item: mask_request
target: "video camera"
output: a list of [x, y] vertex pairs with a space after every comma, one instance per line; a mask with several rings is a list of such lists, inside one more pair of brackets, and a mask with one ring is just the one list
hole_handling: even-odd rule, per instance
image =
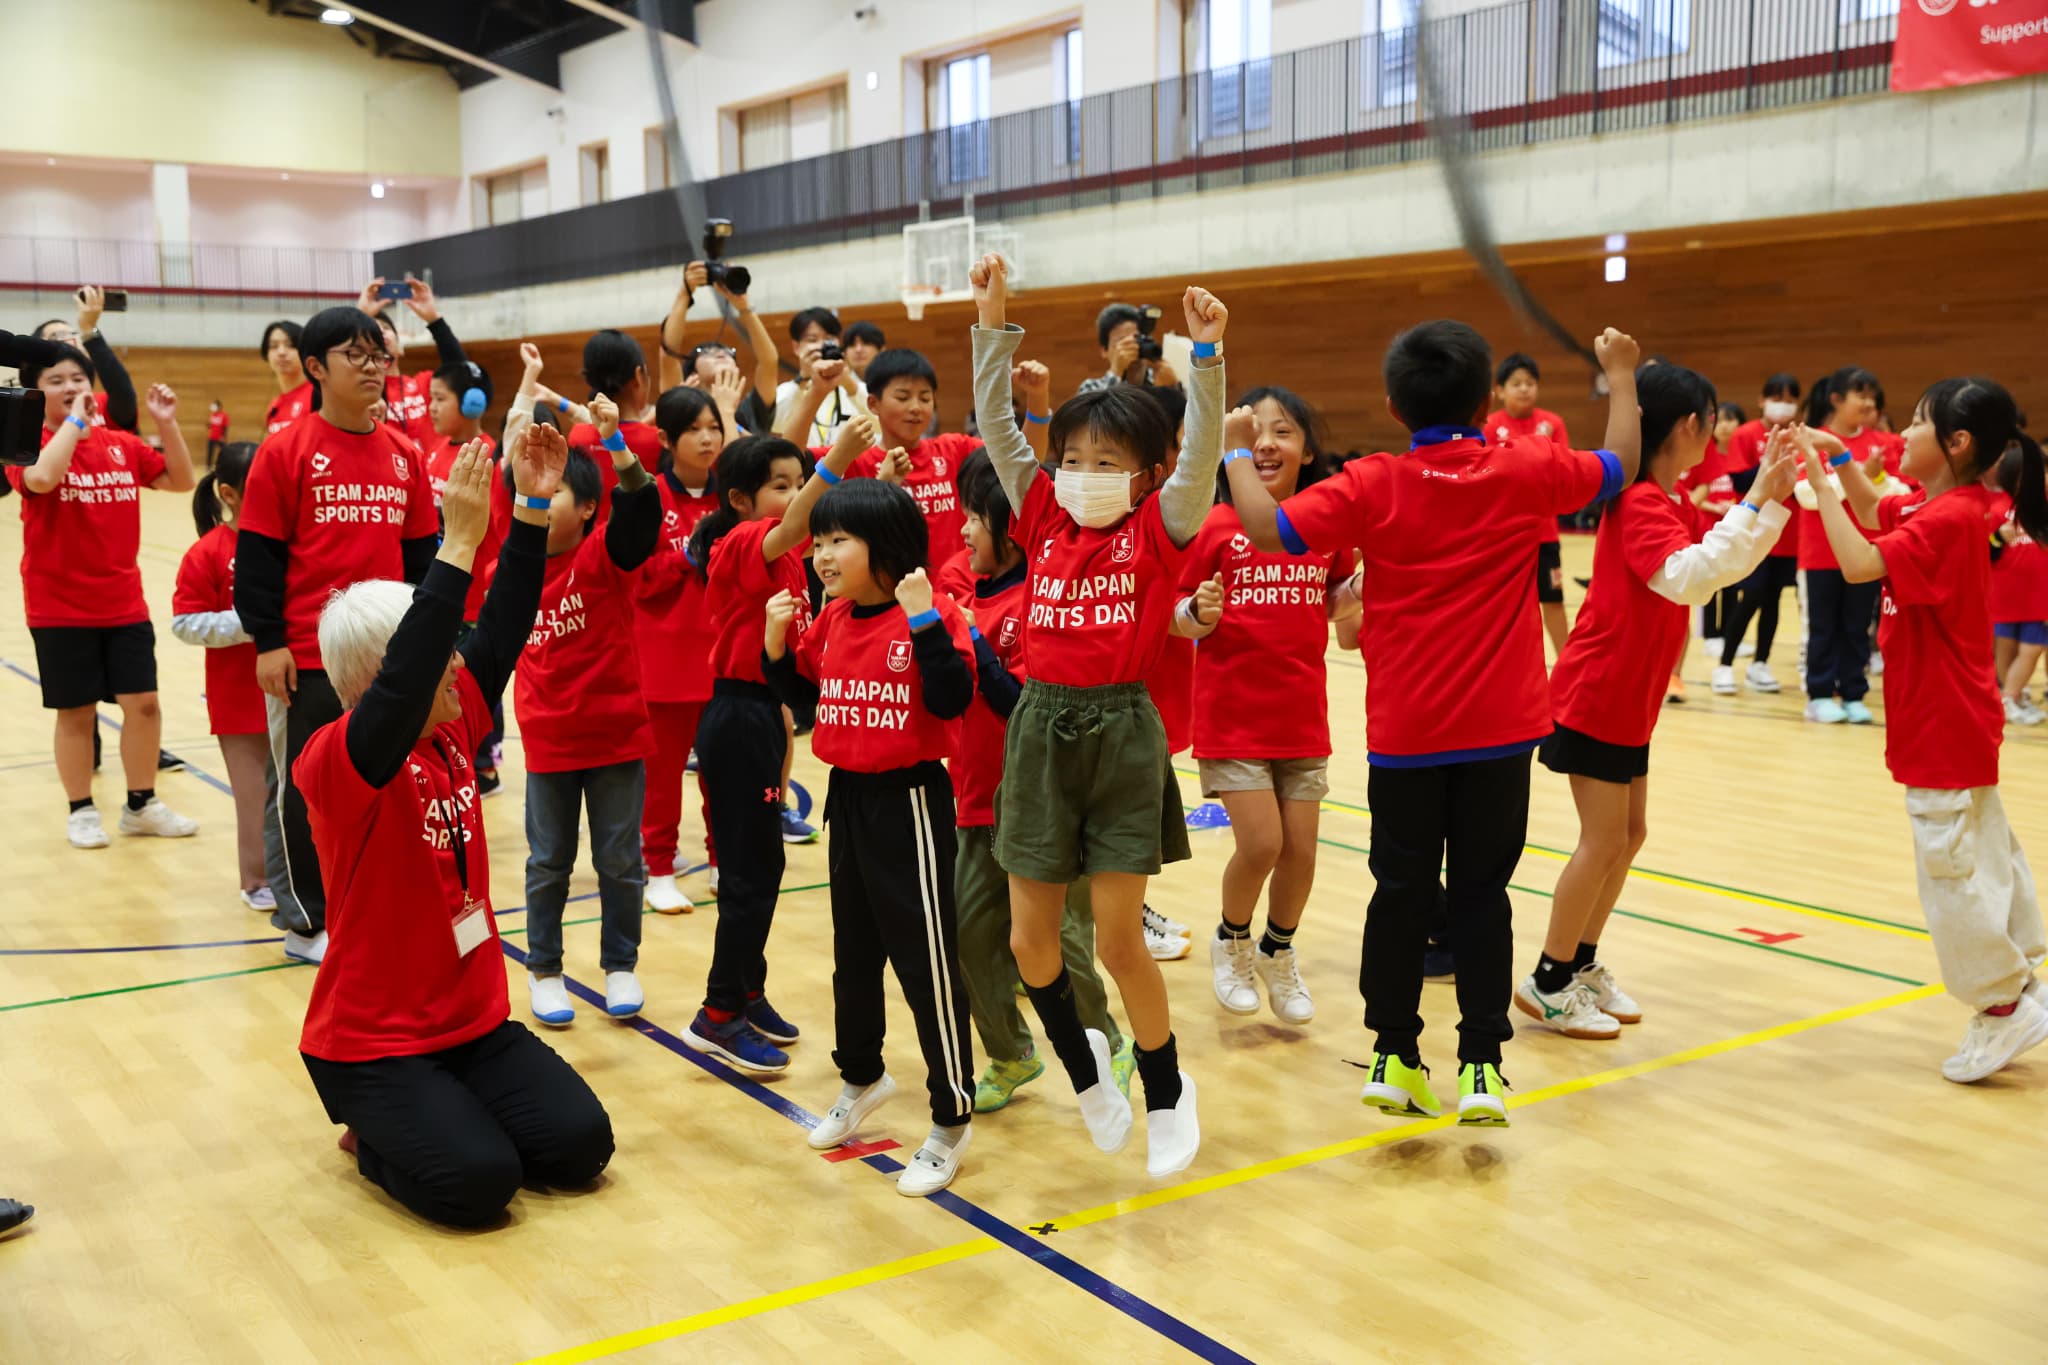
[[838, 338], [827, 337], [820, 342], [814, 355], [814, 361], [836, 361], [845, 359], [843, 347]]
[[42, 428], [46, 404], [45, 395], [39, 390], [0, 386], [0, 465], [28, 466], [35, 464], [40, 455]]
[[730, 220], [719, 218], [706, 219], [701, 241], [708, 280], [713, 284], [721, 286], [730, 294], [743, 295], [750, 291], [751, 275], [747, 267], [723, 263], [722, 258], [728, 240], [733, 234], [733, 226]]
[[1137, 354], [1140, 360], [1154, 364], [1164, 359], [1160, 341], [1154, 335], [1154, 331], [1162, 316], [1162, 308], [1154, 305], [1137, 306], [1138, 320]]

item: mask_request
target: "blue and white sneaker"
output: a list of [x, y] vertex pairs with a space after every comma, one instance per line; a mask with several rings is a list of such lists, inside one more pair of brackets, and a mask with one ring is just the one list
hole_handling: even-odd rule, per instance
[[627, 1018], [638, 1014], [644, 1006], [644, 992], [633, 970], [606, 972], [606, 1008], [608, 1015], [617, 1018]]
[[745, 1008], [744, 1017], [760, 1035], [777, 1044], [790, 1044], [799, 1040], [801, 1035], [797, 1026], [783, 1018], [766, 997], [762, 995], [751, 999]]
[[536, 976], [529, 972], [528, 977], [531, 1012], [538, 1021], [551, 1027], [565, 1027], [573, 1023], [575, 1016], [574, 1004], [567, 991], [564, 977], [558, 973], [546, 976]]
[[766, 1038], [743, 1016], [721, 1025], [712, 1022], [702, 1008], [682, 1036], [683, 1043], [693, 1051], [717, 1057], [739, 1069], [758, 1074], [775, 1074], [786, 1070], [789, 1064], [788, 1055]]
[[1861, 725], [1872, 724], [1874, 718], [1868, 706], [1862, 700], [1846, 701], [1842, 707], [1847, 723]]
[[781, 811], [781, 820], [782, 838], [785, 843], [796, 844], [815, 843], [819, 837], [818, 830], [806, 822], [790, 807], [784, 806]]

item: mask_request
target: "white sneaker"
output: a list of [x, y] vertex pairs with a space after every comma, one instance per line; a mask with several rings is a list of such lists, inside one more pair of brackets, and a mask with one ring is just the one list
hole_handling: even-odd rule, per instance
[[1735, 677], [1733, 666], [1717, 665], [1712, 671], [1710, 687], [1713, 693], [1720, 695], [1735, 695], [1739, 690]]
[[1781, 689], [1781, 685], [1766, 662], [1753, 662], [1746, 671], [1745, 679], [1749, 689], [1762, 693], [1778, 693]]
[[635, 973], [631, 970], [606, 972], [606, 1010], [609, 1015], [616, 1018], [625, 1018], [638, 1014], [644, 1005], [644, 993]]
[[808, 1145], [817, 1150], [829, 1150], [841, 1145], [856, 1134], [863, 1121], [896, 1093], [896, 1084], [886, 1072], [881, 1079], [865, 1087], [857, 1088], [843, 1085], [839, 1098], [807, 1136]]
[[1706, 637], [1701, 640], [1702, 651], [1707, 658], [1716, 659], [1720, 657], [1723, 647], [1723, 639], [1716, 637]]
[[1189, 926], [1155, 910], [1147, 904], [1143, 909], [1148, 922], [1157, 926], [1165, 935], [1183, 937], [1192, 939], [1192, 931]]
[[957, 1137], [950, 1145], [933, 1141], [931, 1135], [919, 1147], [905, 1167], [896, 1185], [898, 1193], [910, 1197], [926, 1197], [949, 1186], [958, 1170], [960, 1158], [971, 1137], [971, 1123], [963, 1126]]
[[1640, 1005], [1619, 988], [1611, 972], [1602, 964], [1596, 962], [1576, 971], [1574, 978], [1575, 983], [1585, 984], [1592, 992], [1594, 1003], [1599, 1010], [1622, 1024], [1638, 1024], [1642, 1017]]
[[573, 1022], [575, 1015], [574, 1005], [561, 975], [538, 976], [528, 973], [531, 1012], [537, 1020], [552, 1027], [565, 1027]]
[[2006, 698], [2003, 703], [2005, 717], [2008, 724], [2024, 726], [2031, 726], [2041, 724], [2045, 716], [2042, 712], [2021, 701], [2011, 698]]
[[644, 896], [646, 906], [657, 913], [674, 915], [688, 913], [695, 907], [678, 885], [675, 876], [671, 875], [651, 876], [647, 879]]
[[140, 811], [130, 810], [124, 803], [117, 827], [125, 835], [183, 838], [195, 834], [199, 827], [197, 822], [173, 811], [158, 798], [152, 796]]
[[73, 847], [84, 849], [96, 849], [108, 847], [109, 840], [97, 809], [90, 805], [70, 813], [67, 826], [68, 840]]
[[1164, 1178], [1181, 1172], [1191, 1164], [1199, 1149], [1200, 1141], [1195, 1084], [1184, 1071], [1179, 1073], [1182, 1090], [1174, 1109], [1147, 1110], [1147, 1173], [1154, 1178]]
[[1082, 1116], [1092, 1139], [1100, 1150], [1109, 1153], [1119, 1152], [1127, 1142], [1133, 1119], [1130, 1100], [1118, 1087], [1105, 1035], [1100, 1030], [1088, 1029], [1086, 1035], [1096, 1067], [1097, 1082], [1079, 1093], [1077, 1097]]
[[1253, 969], [1266, 987], [1268, 999], [1276, 1016], [1289, 1023], [1299, 1025], [1311, 1022], [1314, 1017], [1314, 1003], [1299, 974], [1296, 950], [1290, 946], [1270, 955], [1253, 949]]
[[1870, 655], [1867, 671], [1867, 677], [1875, 678], [1883, 676], [1884, 670], [1884, 659], [1880, 650], [1873, 649]]
[[720, 872], [718, 866], [714, 865], [709, 868], [708, 875], [709, 888], [712, 897], [716, 898], [719, 892]]
[[262, 913], [271, 913], [277, 908], [274, 893], [267, 885], [251, 891], [246, 889], [240, 892], [241, 901], [248, 909]]
[[318, 934], [310, 936], [287, 930], [283, 938], [283, 950], [286, 957], [291, 960], [317, 965], [323, 961], [328, 942], [328, 933], [323, 929]]
[[1563, 990], [1553, 994], [1546, 994], [1538, 990], [1532, 973], [1517, 987], [1514, 998], [1516, 1004], [1522, 1011], [1568, 1037], [1586, 1040], [1612, 1040], [1620, 1035], [1620, 1021], [1601, 1011], [1595, 1000], [1592, 989], [1576, 979]]
[[1152, 912], [1148, 911], [1143, 931], [1146, 948], [1152, 958], [1161, 961], [1177, 960], [1188, 955], [1191, 948], [1191, 940], [1184, 936], [1169, 934], [1153, 923]]
[[1754, 643], [1749, 641], [1745, 641], [1738, 645], [1737, 658], [1754, 658], [1756, 647]]
[[2039, 990], [2022, 995], [2009, 1015], [2001, 1017], [1979, 1012], [1972, 1019], [1957, 1053], [1942, 1063], [1942, 1074], [1952, 1082], [1969, 1083], [1985, 1079], [2011, 1063], [2021, 1053], [2048, 1040], [2048, 1008], [2044, 1008]]
[[2022, 994], [2032, 998], [2046, 1010], [2048, 1010], [2048, 983], [2038, 977], [2030, 975]]
[[1255, 984], [1253, 958], [1255, 950], [1252, 940], [1248, 937], [1241, 939], [1212, 938], [1210, 945], [1214, 993], [1219, 1004], [1228, 1012], [1238, 1015], [1250, 1015], [1258, 1012], [1259, 1000]]

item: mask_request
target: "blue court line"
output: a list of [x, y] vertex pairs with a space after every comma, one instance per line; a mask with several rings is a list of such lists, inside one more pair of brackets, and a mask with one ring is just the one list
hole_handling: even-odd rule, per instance
[[[1134, 1294], [948, 1189], [927, 1200], [1203, 1360], [1223, 1365], [1251, 1365], [1252, 1361], [1196, 1328]], [[714, 1058], [688, 1048], [677, 1036], [638, 1015], [620, 1022], [805, 1129], [814, 1129], [821, 1118]], [[570, 992], [602, 1011], [604, 994], [564, 974], [563, 980]], [[901, 1172], [903, 1165], [880, 1153], [862, 1159], [862, 1163], [886, 1175]], [[526, 951], [500, 939], [504, 954], [522, 965], [527, 961]]]

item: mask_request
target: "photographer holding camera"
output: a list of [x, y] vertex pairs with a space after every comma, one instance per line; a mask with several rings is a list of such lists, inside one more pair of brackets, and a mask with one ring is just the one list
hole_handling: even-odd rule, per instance
[[[798, 312], [788, 325], [799, 367], [798, 378], [781, 382], [775, 392], [775, 426], [780, 431], [802, 402], [818, 361], [845, 361], [847, 357], [841, 343], [841, 324], [832, 310], [817, 305]], [[863, 386], [850, 363], [842, 368], [834, 391], [822, 402], [799, 444], [809, 447], [830, 446], [846, 420], [869, 411]]]
[[98, 327], [103, 311], [125, 311], [127, 296], [125, 290], [115, 290], [110, 301], [107, 291], [98, 286], [83, 285], [73, 293], [78, 305], [76, 326], [61, 319], [48, 320], [36, 329], [35, 337], [81, 350], [90, 360], [102, 390], [96, 400], [93, 425], [107, 424], [131, 433], [138, 432], [139, 409], [136, 391], [127, 371]]
[[[750, 432], [764, 433], [773, 429], [772, 403], [779, 381], [779, 362], [772, 336], [747, 299], [752, 277], [746, 267], [721, 261], [733, 227], [727, 219], [709, 219], [705, 226], [702, 242], [706, 258], [688, 262], [681, 288], [662, 324], [660, 342], [663, 351], [683, 365], [683, 383], [708, 390], [714, 373], [726, 364], [736, 364], [743, 375], [751, 373], [753, 391], [740, 407], [739, 418]], [[741, 328], [740, 345], [747, 353], [743, 360], [729, 347], [715, 340], [692, 347], [687, 345], [687, 315], [697, 289], [710, 283], [733, 307]]]
[[1178, 378], [1170, 366], [1163, 361], [1160, 342], [1153, 333], [1162, 312], [1157, 306], [1136, 306], [1118, 301], [1105, 307], [1097, 317], [1098, 338], [1107, 366], [1106, 373], [1082, 381], [1079, 393], [1097, 392], [1120, 383], [1154, 387], [1178, 387]]

